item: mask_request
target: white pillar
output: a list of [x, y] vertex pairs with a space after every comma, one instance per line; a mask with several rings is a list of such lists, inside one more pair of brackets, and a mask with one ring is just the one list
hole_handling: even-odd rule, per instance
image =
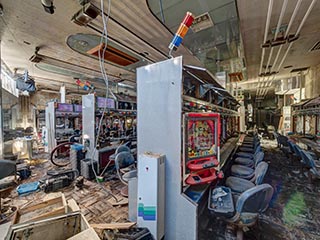
[[66, 90], [65, 85], [62, 85], [60, 88], [60, 97], [61, 97], [60, 101], [61, 103], [65, 103], [66, 101]]
[[1, 70], [2, 66], [1, 65], [1, 39], [0, 41], [0, 157], [2, 160], [3, 156], [3, 148], [4, 144], [3, 129], [3, 118], [2, 99], [2, 85]]

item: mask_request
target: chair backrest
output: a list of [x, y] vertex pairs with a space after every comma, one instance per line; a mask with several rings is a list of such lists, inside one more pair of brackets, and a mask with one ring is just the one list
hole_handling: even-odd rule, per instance
[[130, 148], [128, 146], [124, 145], [121, 145], [116, 149], [115, 153], [117, 154], [121, 152], [129, 152], [130, 154]]
[[134, 164], [135, 161], [134, 158], [130, 152], [121, 152], [117, 154], [115, 158], [115, 165], [117, 169], [120, 169], [128, 167], [133, 164]]
[[294, 144], [293, 145], [294, 151], [296, 155], [302, 158], [301, 152], [302, 150], [298, 145]]
[[255, 170], [255, 184], [258, 185], [262, 184], [266, 173], [268, 169], [268, 163], [264, 162], [260, 162], [257, 166]]
[[259, 145], [256, 149], [254, 154], [255, 156], [260, 152], [262, 152], [261, 145]]
[[314, 160], [311, 155], [307, 152], [303, 150], [301, 152], [303, 162], [310, 168], [311, 168], [315, 169], [316, 167]]
[[287, 142], [291, 152], [294, 153], [295, 153], [294, 146], [293, 148], [294, 144], [292, 141], [288, 140]]
[[16, 163], [15, 161], [7, 160], [0, 160], [0, 179], [2, 179], [9, 176], [14, 175], [16, 171]]
[[262, 184], [254, 187], [242, 193], [238, 199], [236, 205], [236, 211], [241, 214], [242, 213], [261, 213], [265, 211], [268, 207], [273, 194], [273, 188], [268, 184]]
[[254, 157], [255, 165], [256, 166], [261, 162], [263, 161], [264, 157], [264, 152], [261, 151], [257, 153], [257, 155], [256, 153]]

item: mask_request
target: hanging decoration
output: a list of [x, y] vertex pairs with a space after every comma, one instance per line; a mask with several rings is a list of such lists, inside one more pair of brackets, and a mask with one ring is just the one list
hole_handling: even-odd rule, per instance
[[76, 79], [76, 84], [80, 87], [87, 91], [94, 90], [95, 90], [95, 88], [93, 84], [88, 81], [81, 81], [80, 79]]

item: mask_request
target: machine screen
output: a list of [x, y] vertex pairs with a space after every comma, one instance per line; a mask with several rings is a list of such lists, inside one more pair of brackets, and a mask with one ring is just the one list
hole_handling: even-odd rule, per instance
[[66, 112], [73, 112], [73, 105], [71, 104], [58, 103], [57, 110], [57, 111]]
[[97, 97], [97, 106], [98, 108], [102, 108], [106, 107], [110, 109], [115, 109], [115, 100], [113, 99], [108, 98], [108, 99], [101, 97]]
[[74, 105], [74, 111], [77, 112], [82, 112], [82, 105]]
[[205, 157], [209, 156], [216, 155], [215, 136], [215, 121], [211, 120], [199, 119], [200, 120], [189, 119], [187, 125], [188, 129], [187, 130], [187, 136], [188, 136], [187, 140], [188, 154], [187, 154], [189, 159], [196, 158]]

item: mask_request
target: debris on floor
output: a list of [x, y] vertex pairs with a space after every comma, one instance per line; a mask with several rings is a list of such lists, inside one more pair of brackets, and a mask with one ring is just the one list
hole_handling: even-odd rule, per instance
[[[100, 183], [89, 181], [80, 176], [66, 186], [59, 184], [52, 184], [49, 191], [41, 191], [46, 189], [44, 188], [40, 189], [40, 182], [45, 183], [47, 182], [42, 180], [48, 177], [47, 172], [51, 174], [61, 169], [52, 166], [50, 162], [35, 159], [34, 161], [28, 163], [28, 167], [22, 169], [32, 169], [32, 174], [21, 180], [17, 189], [12, 189], [7, 198], [1, 201], [15, 208], [11, 215], [12, 219], [10, 231], [15, 234], [19, 234], [19, 228], [15, 227], [20, 225], [26, 228], [31, 224], [40, 223], [42, 221], [47, 221], [59, 225], [63, 218], [67, 221], [74, 221], [70, 219], [84, 220], [88, 222], [88, 224], [81, 236], [83, 237], [91, 234], [94, 229], [88, 225], [90, 224], [127, 224], [128, 214], [128, 200], [121, 196], [120, 192], [124, 185], [115, 177], [111, 176], [112, 172], [108, 177], [108, 181]], [[78, 211], [78, 215], [73, 215], [67, 218], [67, 215]], [[73, 236], [72, 240], [84, 239]], [[45, 156], [41, 156], [38, 158], [45, 158]], [[58, 190], [62, 193], [54, 192]], [[42, 239], [40, 238], [31, 238], [34, 239]]]
[[319, 200], [320, 192], [320, 188], [319, 181], [315, 181], [309, 185], [307, 176], [304, 173], [301, 162], [297, 160], [292, 161], [289, 157], [278, 148], [275, 140], [264, 140], [262, 144], [265, 155], [265, 161], [269, 162], [269, 169], [265, 178], [265, 182], [270, 184], [275, 190], [272, 202], [269, 208], [260, 218], [258, 224], [245, 234], [246, 239], [277, 240], [293, 240], [297, 239], [320, 240], [320, 204]]

